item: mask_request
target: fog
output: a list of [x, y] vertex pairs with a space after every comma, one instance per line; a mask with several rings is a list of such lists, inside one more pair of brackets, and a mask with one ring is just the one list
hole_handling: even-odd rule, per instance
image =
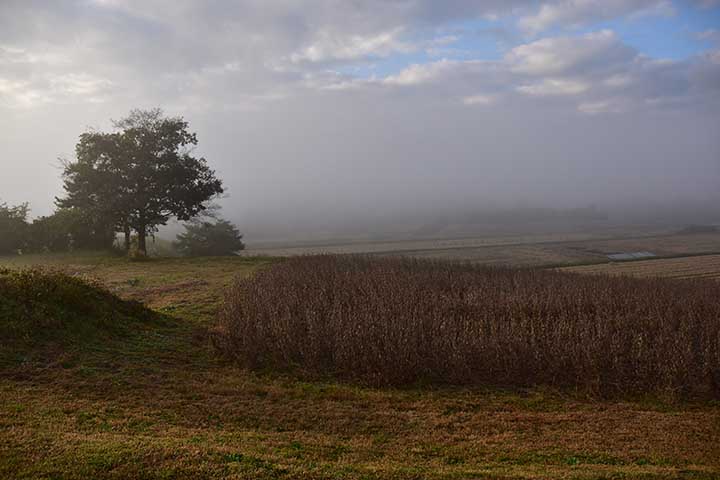
[[[43, 2], [2, 2], [0, 18], [0, 200], [10, 203], [30, 202], [34, 216], [52, 213], [54, 196], [63, 195], [57, 157], [71, 158], [79, 134], [89, 128], [107, 129], [132, 108], [162, 107], [168, 115], [183, 115], [200, 138], [196, 154], [206, 157], [226, 186], [221, 215], [237, 223], [249, 241], [416, 231], [427, 224], [484, 212], [597, 207], [615, 221], [720, 222], [720, 50], [712, 29], [701, 23], [718, 19], [718, 7], [664, 2], [614, 1], [576, 12], [568, 2], [447, 2], [447, 8], [425, 1], [375, 2], [365, 8], [354, 2], [231, 2], [212, 2], [212, 6], [181, 2], [129, 2], [120, 1], [68, 2], [65, 7]], [[686, 36], [698, 35], [691, 50], [632, 43], [634, 28], [661, 37], [674, 21]], [[560, 17], [557, 24], [540, 13], [549, 4]]]

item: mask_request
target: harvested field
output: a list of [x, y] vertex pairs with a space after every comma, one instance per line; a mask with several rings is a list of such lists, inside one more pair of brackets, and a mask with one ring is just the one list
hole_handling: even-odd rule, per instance
[[654, 229], [638, 230], [612, 230], [589, 233], [552, 233], [529, 235], [496, 235], [444, 240], [405, 240], [374, 242], [356, 242], [309, 245], [249, 247], [247, 255], [295, 256], [313, 254], [369, 254], [381, 256], [409, 256], [417, 258], [443, 259], [465, 261], [482, 264], [517, 266], [544, 266], [567, 265], [608, 262], [607, 254], [638, 251], [649, 251], [661, 257], [666, 256], [708, 254], [720, 253], [720, 233], [696, 234], [680, 234]]
[[560, 270], [579, 273], [612, 275], [621, 276], [673, 278], [678, 279], [711, 279], [720, 280], [720, 255], [701, 255], [688, 257], [660, 259], [590, 265], [563, 268]]

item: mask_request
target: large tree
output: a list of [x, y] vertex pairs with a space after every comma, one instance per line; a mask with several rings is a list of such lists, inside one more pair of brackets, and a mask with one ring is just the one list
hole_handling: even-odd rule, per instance
[[208, 201], [223, 192], [222, 184], [204, 158], [195, 158], [191, 151], [197, 144], [197, 135], [188, 130], [188, 124], [182, 117], [165, 117], [160, 109], [146, 110], [133, 110], [128, 117], [114, 123], [116, 131], [111, 133], [89, 132], [82, 135], [76, 149], [76, 161], [67, 163], [63, 173], [67, 197], [58, 200], [58, 205], [67, 208], [79, 208], [105, 219], [125, 234], [128, 249], [131, 228], [137, 233], [139, 253], [147, 254], [146, 238], [172, 217], [182, 220], [189, 220], [206, 209]]

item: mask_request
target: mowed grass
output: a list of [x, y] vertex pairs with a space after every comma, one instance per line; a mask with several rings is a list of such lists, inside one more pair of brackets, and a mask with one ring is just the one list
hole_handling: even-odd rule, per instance
[[711, 402], [680, 403], [651, 398], [605, 401], [549, 390], [495, 390], [417, 387], [401, 389], [373, 389], [329, 382], [308, 383], [269, 373], [249, 373], [223, 361], [211, 348], [207, 335], [226, 290], [236, 275], [250, 275], [276, 260], [266, 258], [166, 259], [135, 263], [119, 258], [88, 254], [73, 256], [41, 256], [0, 259], [0, 266], [48, 265], [99, 280], [123, 298], [139, 300], [166, 316], [164, 321], [151, 324], [116, 341], [80, 351], [58, 351], [50, 362], [13, 365], [0, 371], [0, 478], [420, 478], [680, 478], [707, 479], [720, 477], [720, 405]]

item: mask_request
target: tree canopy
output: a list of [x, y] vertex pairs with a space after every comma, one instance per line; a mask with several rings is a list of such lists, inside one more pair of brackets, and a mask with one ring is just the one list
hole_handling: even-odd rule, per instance
[[116, 131], [109, 133], [90, 131], [82, 134], [76, 148], [76, 160], [65, 164], [63, 174], [66, 197], [57, 200], [58, 207], [83, 210], [90, 217], [103, 219], [117, 230], [125, 233], [125, 244], [128, 249], [131, 229], [137, 233], [140, 254], [147, 254], [146, 238], [172, 217], [182, 221], [189, 220], [206, 209], [208, 201], [223, 192], [222, 184], [204, 158], [192, 156], [192, 150], [197, 144], [197, 135], [189, 131], [189, 124], [181, 117], [166, 117], [160, 109], [147, 110], [133, 110], [126, 118], [113, 123]]

